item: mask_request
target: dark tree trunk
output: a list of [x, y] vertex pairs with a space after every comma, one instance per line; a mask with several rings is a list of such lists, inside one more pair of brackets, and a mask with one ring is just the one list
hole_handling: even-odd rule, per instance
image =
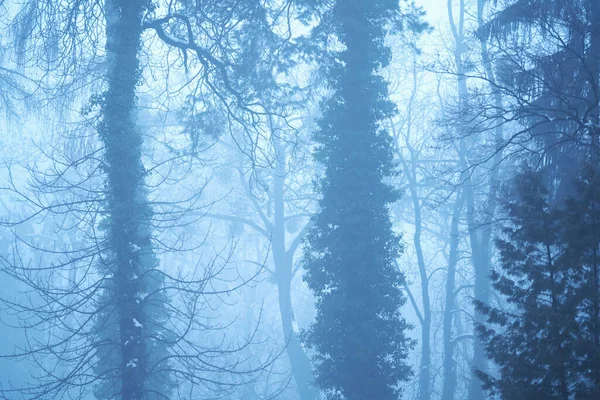
[[138, 55], [141, 45], [142, 15], [149, 5], [147, 0], [108, 0], [106, 6], [107, 30], [107, 89], [104, 96], [103, 120], [100, 126], [100, 134], [104, 147], [106, 182], [106, 239], [107, 254], [103, 264], [108, 271], [108, 278], [101, 307], [110, 309], [99, 324], [105, 342], [100, 341], [101, 373], [111, 374], [113, 382], [107, 382], [96, 392], [99, 398], [117, 398], [121, 400], [142, 400], [160, 398], [153, 391], [157, 390], [156, 382], [149, 382], [150, 370], [158, 367], [149, 361], [160, 351], [155, 347], [150, 357], [150, 340], [161, 341], [157, 331], [162, 325], [161, 307], [164, 303], [158, 294], [161, 282], [155, 271], [157, 264], [152, 248], [151, 229], [151, 212], [145, 187], [145, 172], [142, 162], [142, 136], [135, 123], [136, 89], [141, 74]]

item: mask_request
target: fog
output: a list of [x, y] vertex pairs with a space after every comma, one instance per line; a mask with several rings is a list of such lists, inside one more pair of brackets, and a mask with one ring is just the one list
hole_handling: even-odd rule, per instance
[[156, 0], [0, 0], [0, 336], [0, 399], [157, 400], [161, 399], [300, 400], [371, 400], [600, 399], [600, 171], [598, 165], [600, 125], [600, 4], [595, 0]]

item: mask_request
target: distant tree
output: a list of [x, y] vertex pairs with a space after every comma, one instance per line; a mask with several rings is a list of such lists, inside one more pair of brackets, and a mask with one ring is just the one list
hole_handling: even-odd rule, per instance
[[[204, 216], [243, 225], [251, 231], [235, 237], [245, 241], [251, 232], [259, 234], [270, 243], [273, 269], [267, 268], [277, 286], [283, 340], [289, 360], [289, 366], [293, 381], [289, 389], [295, 389], [302, 400], [312, 400], [319, 396], [313, 382], [311, 361], [298, 337], [294, 311], [292, 307], [293, 279], [299, 275], [294, 258], [307, 231], [306, 225], [314, 202], [310, 182], [310, 157], [306, 156], [310, 143], [306, 135], [312, 125], [304, 117], [312, 96], [310, 86], [303, 87], [294, 74], [306, 74], [306, 64], [298, 67], [302, 47], [290, 40], [295, 34], [288, 23], [295, 15], [278, 13], [260, 2], [246, 2], [251, 15], [246, 18], [255, 21], [238, 40], [244, 43], [240, 48], [239, 62], [241, 66], [233, 82], [241, 80], [250, 84], [255, 90], [257, 101], [266, 111], [260, 118], [248, 123], [239, 119], [230, 124], [230, 140], [222, 138], [216, 148], [219, 152], [218, 171], [239, 176], [239, 198], [233, 179], [228, 197], [233, 203], [226, 211], [218, 206]], [[188, 131], [194, 136], [206, 135], [214, 126], [224, 132], [225, 126], [213, 123], [206, 127], [206, 96], [200, 91], [192, 94], [184, 106], [184, 115]], [[245, 133], [252, 124], [260, 125], [261, 133], [248, 142]], [[285, 35], [273, 33], [273, 25], [287, 30]], [[227, 109], [220, 107], [222, 121], [226, 120]]]
[[338, 1], [324, 8], [320, 29], [335, 34], [343, 49], [333, 55], [327, 73], [328, 85], [336, 92], [323, 104], [323, 115], [313, 139], [317, 142], [316, 159], [326, 167], [323, 177], [319, 180], [320, 210], [313, 220], [314, 224], [307, 237], [304, 263], [306, 270], [305, 280], [316, 297], [316, 320], [305, 333], [304, 338], [308, 346], [315, 351], [316, 382], [328, 399], [397, 399], [402, 392], [400, 384], [409, 378], [411, 370], [406, 361], [412, 342], [406, 335], [409, 326], [399, 312], [405, 301], [401, 288], [404, 278], [394, 265], [394, 261], [401, 251], [400, 238], [392, 229], [388, 206], [399, 198], [398, 192], [384, 181], [397, 173], [393, 160], [392, 139], [380, 124], [396, 110], [388, 98], [387, 83], [376, 72], [390, 63], [390, 52], [383, 41], [392, 23], [409, 23], [397, 19], [400, 9], [397, 1]]
[[[507, 155], [526, 152], [535, 157], [542, 157], [541, 162], [550, 168], [547, 172], [547, 177], [554, 182], [557, 190], [567, 195], [570, 183], [569, 179], [581, 165], [582, 155], [580, 144], [590, 137], [590, 127], [598, 126], [600, 95], [600, 4], [594, 0], [578, 0], [574, 1], [558, 0], [517, 0], [509, 3], [493, 14], [489, 21], [480, 25], [477, 35], [491, 45], [490, 56], [496, 67], [496, 80], [491, 82], [506, 101], [500, 108], [493, 104], [482, 104], [480, 114], [491, 119], [499, 114], [511, 133], [511, 139], [504, 143]], [[564, 191], [560, 186], [562, 181], [565, 185]]]
[[[435, 191], [440, 188], [434, 182], [431, 173], [432, 165], [438, 165], [440, 155], [430, 150], [434, 132], [429, 124], [434, 118], [428, 118], [427, 113], [435, 109], [430, 102], [421, 97], [420, 85], [423, 75], [419, 57], [420, 52], [415, 43], [420, 35], [416, 33], [412, 43], [399, 42], [398, 54], [394, 54], [394, 59], [403, 59], [412, 58], [412, 63], [394, 65], [401, 71], [393, 71], [389, 75], [412, 80], [411, 92], [406, 102], [400, 106], [402, 112], [397, 113], [390, 122], [390, 132], [393, 138], [395, 156], [403, 173], [397, 177], [402, 188], [406, 188], [406, 196], [391, 208], [392, 222], [406, 224], [414, 228], [413, 236], [407, 240], [407, 246], [413, 250], [413, 257], [402, 254], [402, 259], [396, 263], [400, 270], [416, 264], [419, 274], [413, 278], [416, 282], [408, 282], [408, 275], [404, 287], [419, 323], [416, 328], [420, 331], [420, 339], [418, 343], [420, 350], [420, 363], [415, 377], [418, 381], [418, 399], [427, 400], [433, 396], [431, 371], [435, 369], [432, 359], [432, 325], [435, 321], [432, 312], [432, 280], [430, 279], [431, 267], [438, 264], [433, 260], [439, 255], [439, 249], [425, 245], [436, 228], [430, 206]], [[420, 290], [411, 290], [411, 284], [420, 283]], [[439, 243], [444, 243], [441, 234]]]
[[600, 243], [599, 218], [599, 179], [597, 165], [589, 165], [580, 170], [580, 176], [571, 178], [575, 190], [563, 201], [555, 202], [552, 193], [546, 185], [548, 168], [540, 171], [527, 170], [516, 177], [504, 208], [508, 222], [497, 242], [501, 261], [500, 268], [492, 274], [492, 286], [507, 300], [504, 307], [478, 304], [478, 308], [487, 318], [487, 325], [479, 327], [488, 355], [498, 367], [498, 376], [478, 371], [485, 387], [491, 394], [512, 400], [537, 398], [556, 399], [593, 399], [600, 393], [600, 346], [598, 342], [599, 324], [598, 247]]
[[[234, 204], [229, 207], [232, 211], [226, 212], [216, 210], [206, 213], [206, 217], [223, 220], [245, 225], [252, 232], [256, 232], [269, 242], [274, 269], [266, 268], [277, 285], [278, 303], [281, 320], [283, 337], [298, 393], [301, 399], [311, 400], [318, 396], [312, 383], [312, 366], [309, 358], [297, 335], [296, 318], [292, 305], [293, 283], [294, 278], [299, 275], [295, 261], [296, 255], [309, 226], [308, 218], [313, 208], [314, 197], [310, 183], [310, 168], [302, 164], [310, 160], [307, 148], [299, 134], [285, 127], [272, 126], [268, 140], [272, 148], [273, 166], [256, 168], [250, 165], [258, 161], [256, 157], [250, 159], [238, 153], [238, 165], [227, 165], [222, 169], [239, 176], [241, 198], [236, 196], [233, 200]], [[234, 146], [228, 146], [233, 148], [234, 154], [240, 151]]]
[[[455, 76], [457, 87], [455, 105], [444, 117], [452, 116], [452, 122], [445, 122], [460, 163], [458, 169], [460, 176], [458, 184], [463, 197], [471, 266], [473, 273], [471, 298], [488, 303], [491, 293], [489, 274], [492, 264], [493, 236], [495, 214], [497, 207], [497, 192], [503, 155], [502, 151], [504, 126], [500, 117], [503, 104], [502, 94], [496, 86], [496, 72], [490, 59], [490, 50], [485, 37], [477, 43], [469, 39], [469, 24], [476, 26], [483, 24], [484, 11], [491, 1], [479, 0], [475, 2], [451, 1], [447, 2], [450, 30], [454, 43], [452, 51], [451, 74]], [[455, 348], [452, 338], [456, 336], [450, 327], [456, 307], [452, 303], [452, 279], [449, 279], [447, 288], [446, 321], [444, 332], [445, 347], [443, 400], [453, 399], [456, 394], [456, 365], [454, 357]], [[483, 344], [477, 335], [471, 335], [472, 344], [471, 375], [468, 390], [468, 400], [484, 400], [484, 395], [474, 371], [487, 369], [487, 361]], [[475, 309], [469, 320], [471, 327], [483, 321], [483, 317]], [[484, 103], [488, 112], [485, 116], [478, 114], [476, 102]]]

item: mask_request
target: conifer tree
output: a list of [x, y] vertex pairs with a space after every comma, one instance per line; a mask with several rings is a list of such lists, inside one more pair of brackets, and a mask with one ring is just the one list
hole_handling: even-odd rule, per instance
[[400, 288], [404, 277], [394, 266], [394, 260], [401, 253], [400, 236], [393, 231], [388, 210], [389, 205], [398, 199], [399, 193], [385, 181], [397, 173], [393, 160], [391, 139], [380, 124], [395, 112], [394, 105], [389, 101], [387, 83], [376, 72], [390, 62], [390, 51], [384, 42], [387, 29], [398, 12], [398, 2], [393, 0], [357, 0], [352, 1], [338, 1], [325, 11], [321, 28], [335, 34], [344, 48], [334, 55], [328, 74], [329, 87], [336, 93], [323, 104], [323, 115], [314, 138], [318, 145], [315, 158], [325, 166], [325, 172], [318, 185], [322, 195], [319, 212], [314, 219], [314, 226], [308, 236], [304, 263], [306, 270], [305, 280], [316, 297], [316, 320], [305, 333], [305, 342], [315, 351], [316, 383], [329, 399], [375, 399], [386, 400], [397, 399], [401, 392], [399, 384], [410, 376], [411, 370], [405, 361], [412, 342], [405, 336], [409, 326], [399, 312], [405, 300]]
[[516, 400], [537, 398], [556, 399], [593, 399], [600, 391], [598, 331], [598, 247], [600, 240], [598, 233], [598, 220], [600, 216], [597, 167], [587, 166], [581, 169], [579, 177], [571, 180], [573, 191], [567, 199], [556, 202], [546, 184], [548, 169], [540, 171], [527, 170], [516, 178], [513, 185], [513, 193], [505, 208], [510, 224], [504, 228], [503, 235], [498, 241], [502, 268], [492, 274], [493, 287], [507, 300], [505, 307], [478, 304], [478, 309], [487, 316], [487, 326], [480, 326], [479, 330], [485, 341], [488, 355], [498, 366], [499, 376], [479, 372], [486, 389], [504, 399]]
[[[598, 183], [597, 154], [598, 132], [598, 84], [600, 76], [600, 8], [596, 0], [566, 1], [562, 0], [534, 1], [517, 0], [508, 5], [479, 30], [480, 35], [491, 38], [502, 48], [500, 63], [500, 88], [510, 99], [503, 115], [512, 114], [521, 125], [512, 137], [532, 143], [526, 147], [537, 168], [528, 168], [514, 179], [511, 197], [505, 206], [507, 224], [498, 243], [501, 261], [500, 270], [492, 274], [493, 287], [508, 301], [506, 306], [477, 303], [477, 307], [487, 318], [487, 323], [478, 328], [486, 346], [487, 355], [499, 366], [499, 376], [477, 371], [486, 389], [506, 399], [544, 398], [583, 399], [596, 398], [600, 388], [600, 348], [598, 250], [597, 215]], [[544, 40], [533, 45], [527, 38], [531, 31], [542, 34]]]

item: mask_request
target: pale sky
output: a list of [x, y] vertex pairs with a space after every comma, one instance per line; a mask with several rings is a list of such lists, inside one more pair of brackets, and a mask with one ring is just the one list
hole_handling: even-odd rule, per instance
[[416, 4], [422, 6], [426, 10], [427, 14], [426, 20], [433, 26], [436, 27], [441, 23], [447, 23], [448, 18], [447, 13], [447, 0], [416, 0]]

